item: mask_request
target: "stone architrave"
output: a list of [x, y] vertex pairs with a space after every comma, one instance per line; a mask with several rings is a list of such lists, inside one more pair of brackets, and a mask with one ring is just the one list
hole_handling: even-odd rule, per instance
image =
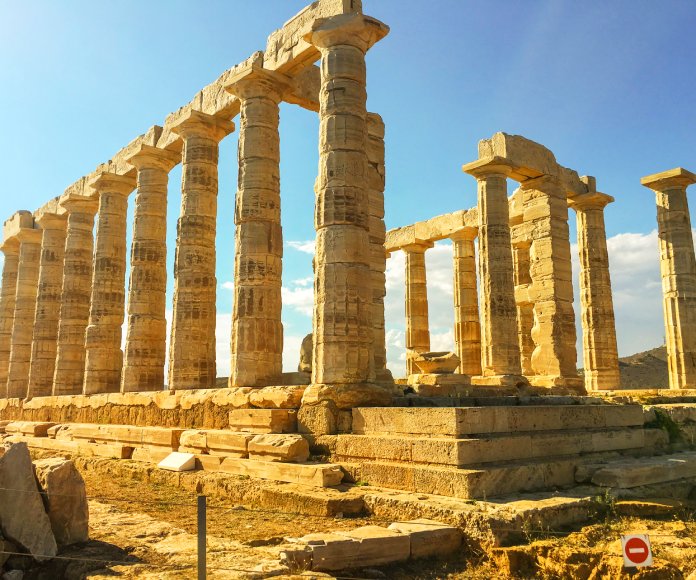
[[462, 230], [450, 236], [453, 246], [453, 283], [455, 326], [455, 349], [460, 361], [458, 370], [459, 374], [474, 376], [481, 375], [481, 335], [478, 302], [475, 245], [475, 240], [478, 233], [475, 228]]
[[82, 393], [84, 379], [85, 351], [85, 334], [89, 318], [93, 264], [93, 239], [94, 219], [98, 206], [98, 200], [84, 197], [75, 197], [62, 200], [61, 204], [68, 212], [67, 227], [58, 331], [57, 351], [53, 384], [53, 395], [73, 395]]
[[670, 389], [696, 388], [696, 260], [686, 190], [688, 186], [696, 182], [696, 175], [682, 168], [671, 170], [641, 178], [641, 184], [653, 190], [656, 195], [658, 231], [663, 298], [663, 305]]
[[42, 231], [38, 229], [22, 228], [16, 236], [20, 244], [19, 263], [17, 277], [16, 296], [7, 387], [8, 398], [23, 398], [27, 397], [34, 323], [36, 311], [36, 304], [40, 263]]
[[191, 111], [171, 129], [183, 139], [181, 213], [178, 221], [174, 281], [173, 317], [169, 356], [169, 389], [211, 388], [215, 386], [216, 376], [215, 330], [216, 326], [216, 234], [219, 142], [234, 129], [234, 124], [230, 121], [197, 111]]
[[5, 241], [0, 249], [4, 255], [4, 260], [2, 274], [2, 284], [0, 288], [0, 398], [6, 397], [7, 379], [9, 367], [16, 294], [20, 244], [15, 237]]
[[321, 56], [319, 174], [316, 185], [315, 228], [317, 232], [315, 268], [313, 384], [353, 384], [367, 382], [370, 373], [371, 329], [370, 317], [372, 289], [370, 283], [369, 209], [366, 148], [368, 140], [365, 54], [372, 45], [388, 33], [388, 26], [357, 13], [316, 20], [305, 39], [319, 49]]
[[370, 358], [370, 379], [389, 383], [393, 382], [393, 378], [387, 367], [384, 300], [386, 295], [386, 263], [387, 257], [384, 247], [386, 236], [384, 193], [385, 187], [385, 126], [381, 116], [375, 113], [367, 113], [368, 129], [367, 154], [368, 159], [367, 172], [368, 194], [368, 228], [372, 290], [370, 315], [372, 335], [372, 348]]
[[529, 377], [533, 375], [534, 371], [531, 364], [531, 359], [535, 346], [531, 335], [534, 322], [534, 305], [531, 301], [529, 290], [531, 285], [530, 266], [530, 241], [513, 244], [513, 254], [515, 270], [515, 293], [517, 309], [518, 337], [520, 347], [521, 367], [523, 376]]
[[125, 305], [126, 227], [128, 197], [137, 184], [134, 178], [109, 172], [103, 172], [90, 183], [99, 196], [98, 220], [96, 229], [93, 273], [89, 320], [85, 337], [86, 354], [83, 393], [88, 394], [120, 392], [123, 357], [121, 347]]
[[402, 249], [405, 254], [405, 281], [406, 285], [405, 302], [406, 326], [407, 375], [416, 374], [420, 372], [413, 359], [421, 353], [430, 351], [430, 339], [428, 309], [427, 282], [425, 255], [426, 250], [433, 247], [433, 242], [424, 242], [406, 245]]
[[282, 373], [283, 329], [281, 315], [282, 259], [283, 251], [280, 192], [280, 171], [279, 104], [291, 81], [283, 75], [253, 65], [233, 78], [226, 88], [241, 100], [239, 132], [238, 160], [239, 164], [238, 187], [235, 208], [234, 308], [232, 317], [230, 386], [263, 386]]
[[583, 335], [583, 351], [584, 379], [586, 391], [620, 389], [620, 380], [614, 310], [612, 296], [604, 216], [604, 207], [615, 200], [612, 196], [596, 192], [590, 192], [569, 199], [569, 206], [576, 211], [578, 248], [580, 260], [580, 274], [579, 278]]
[[34, 326], [28, 392], [27, 398], [52, 395], [57, 350], [58, 330], [62, 289], [66, 232], [66, 216], [49, 213], [45, 213], [35, 219], [43, 231], [41, 249], [41, 255], [36, 312]]
[[166, 264], [167, 195], [168, 173], [180, 160], [180, 154], [143, 144], [127, 161], [137, 169], [137, 191], [135, 199], [133, 238], [131, 249], [129, 290], [126, 341], [121, 387], [121, 392], [146, 391], [158, 391], [164, 388], [164, 370], [166, 359], [166, 320], [165, 316], [167, 275]]
[[562, 386], [580, 387], [581, 381], [577, 373], [577, 362], [575, 316], [573, 306], [573, 292], [568, 217], [568, 205], [566, 193], [559, 179], [551, 176], [543, 176], [522, 182], [520, 187], [523, 201], [524, 222], [531, 225], [530, 269], [531, 283], [529, 291], [534, 313], [534, 323], [531, 334], [535, 347], [531, 357], [533, 373], [532, 384], [543, 387]]
[[521, 375], [521, 370], [517, 323], [507, 189], [507, 173], [509, 169], [501, 159], [481, 160], [465, 165], [464, 171], [475, 176], [478, 183], [478, 213], [479, 227], [478, 264], [479, 268], [482, 365], [482, 377], [473, 382], [490, 385], [515, 385], [527, 383]]

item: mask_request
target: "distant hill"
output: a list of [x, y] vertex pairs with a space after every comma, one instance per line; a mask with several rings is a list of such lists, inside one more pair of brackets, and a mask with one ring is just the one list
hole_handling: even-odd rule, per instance
[[619, 366], [621, 381], [621, 388], [625, 389], [648, 388], [668, 388], [668, 373], [666, 347], [662, 346], [650, 350], [619, 359]]

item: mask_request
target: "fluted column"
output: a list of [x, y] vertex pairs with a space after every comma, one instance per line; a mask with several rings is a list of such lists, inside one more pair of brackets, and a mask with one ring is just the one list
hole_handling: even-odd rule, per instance
[[696, 261], [689, 210], [686, 193], [687, 187], [696, 182], [696, 175], [682, 168], [672, 170], [644, 177], [640, 183], [656, 192], [658, 230], [666, 342], [670, 389], [696, 388]]
[[131, 249], [126, 341], [121, 386], [121, 392], [146, 391], [155, 391], [164, 389], [164, 370], [166, 359], [166, 296], [167, 274], [166, 263], [167, 195], [168, 173], [180, 160], [181, 155], [151, 146], [141, 145], [138, 151], [128, 158], [128, 162], [137, 169], [137, 193], [135, 197], [133, 236]]
[[135, 179], [113, 173], [103, 172], [90, 184], [99, 196], [98, 222], [96, 227], [93, 276], [89, 320], [86, 332], [85, 346], [86, 354], [83, 393], [87, 394], [119, 392], [120, 388], [123, 357], [121, 347], [125, 305], [126, 227], [128, 197], [135, 187]]
[[7, 386], [8, 398], [23, 398], [27, 396], [34, 322], [36, 310], [36, 303], [41, 251], [42, 230], [36, 229], [22, 228], [16, 236], [20, 243], [19, 263], [17, 277], [17, 284], [9, 368]]
[[534, 305], [530, 297], [531, 276], [530, 271], [530, 248], [531, 242], [525, 241], [513, 244], [513, 258], [515, 270], [515, 296], [517, 308], [518, 339], [520, 348], [521, 370], [523, 375], [527, 377], [534, 375], [531, 360], [535, 345], [531, 335], [534, 324]]
[[405, 254], [405, 263], [406, 267], [405, 274], [406, 290], [405, 299], [407, 366], [407, 375], [416, 374], [420, 372], [417, 366], [413, 363], [413, 359], [418, 353], [430, 351], [430, 338], [428, 313], [427, 280], [425, 258], [426, 250], [433, 247], [432, 242], [422, 242], [401, 247]]
[[506, 167], [494, 161], [482, 160], [464, 166], [464, 170], [477, 178], [478, 186], [479, 252], [478, 263], [479, 269], [482, 364], [482, 377], [477, 384], [512, 385], [524, 383], [525, 379], [521, 376], [520, 353], [517, 330], [517, 323], [509, 217], [509, 210], [507, 192]]
[[19, 241], [14, 237], [5, 241], [0, 248], [4, 255], [4, 260], [2, 274], [2, 285], [0, 289], [0, 398], [4, 398], [7, 393], [7, 379], [9, 366], [17, 284], [17, 277], [19, 262]]
[[368, 113], [367, 172], [368, 194], [368, 233], [369, 239], [371, 284], [372, 288], [370, 318], [372, 335], [372, 347], [370, 355], [370, 377], [380, 382], [393, 383], [393, 378], [387, 367], [384, 300], [386, 295], [386, 264], [387, 256], [384, 249], [386, 235], [384, 194], [385, 186], [385, 126], [381, 117], [374, 113]]
[[578, 248], [580, 260], [580, 273], [579, 278], [583, 340], [584, 383], [587, 390], [603, 390], [618, 389], [620, 385], [619, 367], [614, 313], [604, 217], [604, 207], [615, 200], [612, 197], [601, 193], [586, 193], [569, 199], [569, 206], [576, 211]]
[[56, 360], [53, 385], [53, 395], [72, 395], [82, 393], [84, 378], [85, 354], [85, 334], [89, 318], [93, 264], [93, 255], [94, 243], [93, 239], [94, 217], [98, 207], [98, 201], [94, 199], [75, 197], [62, 200], [61, 204], [68, 212], [65, 250]]
[[316, 232], [313, 366], [312, 383], [354, 384], [367, 381], [370, 375], [371, 327], [370, 319], [371, 303], [369, 227], [368, 223], [369, 207], [367, 173], [367, 130], [365, 54], [368, 48], [387, 33], [387, 26], [361, 15], [348, 15], [317, 20], [306, 39], [321, 51], [321, 66], [319, 160], [319, 175], [316, 183], [315, 226]]
[[546, 387], [557, 386], [581, 387], [582, 382], [577, 373], [577, 362], [575, 316], [573, 305], [573, 295], [568, 217], [568, 203], [565, 189], [556, 177], [543, 176], [522, 182], [521, 189], [523, 196], [525, 222], [531, 222], [530, 272], [531, 278], [530, 295], [534, 308], [534, 324], [532, 332], [535, 348], [531, 358], [531, 364], [534, 371], [533, 384]]
[[50, 396], [53, 391], [53, 383], [55, 368], [63, 275], [66, 232], [66, 216], [46, 213], [36, 218], [36, 223], [40, 225], [43, 232], [42, 237], [40, 267], [36, 311], [33, 333], [28, 393], [28, 397]]
[[279, 109], [282, 94], [289, 84], [289, 78], [254, 66], [235, 77], [227, 88], [241, 100], [238, 155], [239, 169], [235, 213], [234, 301], [231, 337], [231, 363], [230, 386], [263, 386], [282, 373], [283, 331], [281, 316], [282, 300], [281, 296], [283, 243], [281, 227]]
[[174, 279], [173, 317], [169, 357], [169, 389], [211, 388], [215, 386], [216, 376], [215, 330], [216, 326], [216, 251], [215, 247], [218, 185], [218, 142], [235, 129], [232, 122], [192, 110], [172, 128], [183, 139], [181, 213], [178, 221]]
[[457, 233], [451, 236], [453, 247], [453, 283], [455, 326], [455, 349], [460, 361], [458, 373], [473, 376], [481, 375], [481, 335], [478, 302], [475, 245], [477, 231], [474, 227]]

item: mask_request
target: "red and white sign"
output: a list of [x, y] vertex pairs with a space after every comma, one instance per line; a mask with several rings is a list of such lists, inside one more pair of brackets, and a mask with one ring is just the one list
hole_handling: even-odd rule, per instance
[[639, 567], [650, 566], [653, 564], [653, 560], [649, 538], [647, 534], [637, 534], [635, 535], [628, 535], [622, 536], [622, 549], [625, 567]]

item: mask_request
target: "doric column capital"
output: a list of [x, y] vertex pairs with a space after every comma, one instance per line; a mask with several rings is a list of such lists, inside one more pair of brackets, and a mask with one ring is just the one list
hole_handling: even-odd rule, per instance
[[207, 137], [219, 142], [226, 136], [234, 131], [236, 125], [231, 121], [195, 110], [191, 110], [183, 116], [172, 125], [171, 130], [185, 139], [192, 137]]
[[88, 186], [99, 193], [103, 192], [116, 193], [127, 196], [136, 188], [136, 178], [105, 171], [99, 174], [88, 183]]
[[168, 172], [181, 161], [181, 155], [171, 151], [144, 144], [140, 144], [137, 150], [125, 159], [127, 162], [138, 170], [147, 169], [159, 169]]
[[21, 243], [35, 243], [40, 244], [42, 237], [42, 229], [22, 228], [17, 233], [15, 237]]
[[434, 243], [429, 241], [423, 240], [419, 240], [412, 243], [404, 245], [400, 249], [407, 253], [425, 253], [427, 249], [434, 247]]
[[478, 237], [478, 228], [470, 227], [466, 227], [450, 235], [449, 239], [453, 241], [472, 241]]
[[58, 230], [65, 229], [67, 221], [67, 214], [60, 214], [45, 212], [35, 217], [35, 222], [44, 230]]
[[663, 192], [675, 189], [685, 189], [690, 185], [696, 182], [696, 175], [683, 168], [679, 167], [674, 169], [644, 177], [640, 180], [642, 185], [651, 189], [656, 192]]
[[594, 209], [601, 210], [614, 200], [613, 196], [598, 192], [588, 192], [588, 193], [575, 196], [571, 198], [568, 198], [569, 207], [576, 211], [582, 211]]
[[324, 18], [320, 18], [314, 21], [310, 32], [304, 35], [305, 40], [320, 49], [326, 49], [339, 45], [353, 46], [365, 52], [377, 42], [385, 37], [389, 32], [389, 27], [380, 21], [371, 17], [360, 14], [347, 14]]
[[291, 88], [292, 84], [292, 79], [283, 74], [263, 68], [262, 64], [256, 62], [252, 62], [245, 68], [235, 73], [224, 86], [225, 90], [230, 93], [241, 99], [246, 99], [264, 96], [270, 98], [276, 102], [280, 102], [285, 92]]
[[507, 159], [495, 156], [480, 159], [462, 166], [463, 171], [479, 179], [485, 178], [491, 176], [497, 176], [508, 177], [514, 169]]
[[0, 246], [0, 250], [5, 256], [18, 255], [19, 253], [19, 242], [16, 237], [11, 237], [3, 242]]
[[96, 197], [74, 196], [72, 197], [65, 197], [60, 200], [60, 204], [69, 214], [76, 213], [82, 213], [94, 216], [98, 210], [98, 200]]

